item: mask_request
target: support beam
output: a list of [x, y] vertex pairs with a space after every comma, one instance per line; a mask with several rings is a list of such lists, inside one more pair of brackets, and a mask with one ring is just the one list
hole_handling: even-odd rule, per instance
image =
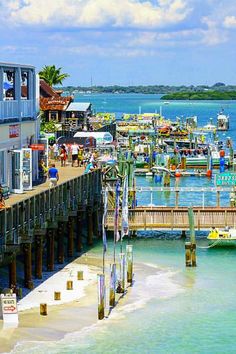
[[98, 237], [99, 239], [100, 234], [99, 236], [99, 218], [98, 205], [96, 204], [94, 208], [93, 215], [93, 233], [97, 239]]
[[87, 242], [90, 247], [93, 243], [93, 216], [92, 209], [89, 205], [89, 207], [87, 207]]
[[12, 259], [8, 267], [9, 267], [9, 288], [10, 288], [15, 292], [16, 287], [17, 283], [17, 277], [16, 273], [17, 275], [16, 268], [16, 256], [14, 253], [12, 256]]
[[54, 230], [52, 229], [48, 229], [47, 234], [47, 271], [53, 271], [54, 269], [54, 243], [55, 245], [54, 238]]
[[74, 253], [74, 217], [72, 216], [69, 217], [68, 226], [68, 257], [73, 257]]
[[76, 250], [77, 252], [81, 252], [83, 248], [82, 243], [82, 235], [83, 219], [82, 215], [83, 211], [81, 210], [77, 212], [76, 227]]
[[59, 264], [63, 264], [64, 262], [64, 224], [63, 222], [59, 222], [58, 226], [57, 241], [57, 261]]
[[33, 289], [32, 272], [32, 256], [31, 243], [24, 243], [23, 246], [24, 264], [24, 285], [26, 288]]
[[43, 250], [42, 235], [35, 235], [35, 277], [39, 279], [42, 279], [42, 273], [43, 255]]

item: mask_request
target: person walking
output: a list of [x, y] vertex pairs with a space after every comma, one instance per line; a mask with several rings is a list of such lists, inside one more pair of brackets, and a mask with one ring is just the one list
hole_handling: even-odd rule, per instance
[[62, 167], [66, 165], [67, 156], [67, 152], [64, 144], [63, 146], [62, 144], [60, 152], [61, 168]]
[[73, 168], [76, 163], [77, 166], [78, 168], [78, 154], [79, 148], [77, 144], [75, 143], [77, 142], [74, 142], [71, 147], [72, 159], [72, 166]]
[[59, 176], [57, 168], [56, 168], [54, 163], [52, 163], [48, 171], [48, 176], [50, 183], [49, 187], [51, 188], [56, 186], [59, 179]]

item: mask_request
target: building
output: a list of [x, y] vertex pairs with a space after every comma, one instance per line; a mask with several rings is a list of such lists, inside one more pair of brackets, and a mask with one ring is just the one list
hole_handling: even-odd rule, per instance
[[53, 120], [54, 122], [61, 123], [63, 120], [65, 113], [66, 110], [72, 100], [72, 96], [67, 96], [65, 97], [61, 96], [62, 91], [58, 91], [54, 89], [44, 81], [45, 80], [40, 79], [40, 110], [44, 112], [46, 122], [47, 121], [49, 121]]
[[38, 152], [29, 148], [30, 145], [38, 142], [39, 132], [38, 112], [39, 112], [39, 87], [34, 67], [29, 65], [22, 65], [6, 63], [0, 63], [0, 183], [9, 187], [11, 191], [20, 193], [24, 189], [29, 189], [32, 184], [32, 180], [37, 180], [38, 168]]
[[88, 118], [92, 116], [92, 104], [88, 102], [74, 102], [70, 103], [66, 110], [66, 112], [64, 116], [63, 123], [67, 126], [74, 128], [79, 128], [84, 129], [86, 126], [88, 130], [88, 125], [89, 123]]

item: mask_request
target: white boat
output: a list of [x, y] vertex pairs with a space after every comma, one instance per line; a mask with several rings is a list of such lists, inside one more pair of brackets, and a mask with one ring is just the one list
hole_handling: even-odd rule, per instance
[[229, 128], [229, 118], [228, 114], [227, 116], [222, 112], [220, 112], [217, 116], [217, 130], [220, 131], [227, 131]]
[[236, 229], [227, 227], [224, 229], [220, 229], [213, 227], [208, 235], [207, 239], [209, 240], [211, 245], [222, 244], [235, 244], [236, 246]]

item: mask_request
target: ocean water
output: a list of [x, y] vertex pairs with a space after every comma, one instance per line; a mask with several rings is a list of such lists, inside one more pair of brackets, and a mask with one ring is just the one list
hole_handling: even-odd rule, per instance
[[[220, 248], [197, 248], [197, 268], [185, 268], [184, 243], [180, 238], [180, 232], [139, 232], [137, 238], [132, 240], [134, 248], [134, 283], [126, 295], [113, 310], [108, 318], [78, 332], [71, 333], [59, 341], [36, 342], [24, 343], [17, 346], [11, 353], [51, 354], [104, 353], [146, 353], [167, 353], [180, 354], [198, 353], [205, 354], [236, 353], [235, 335], [236, 325], [236, 303], [235, 299], [236, 289], [236, 247]], [[234, 101], [224, 102], [172, 102], [165, 106], [158, 95], [82, 95], [75, 100], [92, 102], [97, 111], [138, 113], [140, 107], [143, 112], [158, 112], [161, 104], [165, 116], [171, 118], [194, 115], [198, 116], [200, 125], [206, 124], [210, 117], [216, 118], [218, 112], [223, 108], [231, 118], [230, 130], [226, 134], [236, 139], [236, 128], [234, 122], [236, 118], [236, 105]], [[181, 178], [181, 185], [204, 186], [208, 187], [214, 185], [214, 181], [203, 178], [191, 178]], [[152, 201], [159, 205], [173, 204], [174, 200], [172, 196], [163, 193], [154, 195]], [[142, 177], [137, 177], [137, 185], [143, 185], [156, 186], [153, 181]], [[99, 242], [89, 253], [96, 257], [101, 257], [102, 246]], [[206, 235], [202, 232], [198, 237], [197, 243], [199, 247], [207, 247]], [[138, 203], [147, 205], [150, 201], [150, 195], [138, 196]], [[195, 205], [201, 203], [202, 195], [197, 199], [189, 193], [190, 204]], [[206, 205], [215, 201], [212, 194], [205, 194], [205, 201]], [[112, 246], [109, 241], [108, 248], [108, 255], [112, 253]], [[222, 196], [222, 203], [227, 203], [227, 196]], [[172, 180], [172, 185], [177, 182]]]
[[[126, 295], [113, 310], [109, 317], [79, 332], [70, 333], [63, 339], [59, 341], [43, 342], [36, 342], [26, 343], [17, 347], [12, 353], [48, 353], [52, 354], [61, 353], [65, 354], [86, 353], [204, 353], [235, 353], [236, 347], [234, 335], [236, 327], [236, 304], [235, 300], [236, 286], [235, 278], [236, 274], [236, 248], [218, 249], [197, 249], [197, 260], [198, 266], [194, 268], [186, 268], [184, 262], [184, 242], [178, 239], [166, 240], [160, 239], [158, 233], [153, 233], [151, 238], [139, 235], [136, 239], [132, 241], [134, 248], [134, 284], [128, 291]], [[97, 256], [101, 255], [101, 243], [91, 249], [91, 255]], [[200, 239], [197, 244], [201, 246], [207, 245], [205, 239]], [[111, 253], [112, 246], [109, 242], [108, 248]]]

